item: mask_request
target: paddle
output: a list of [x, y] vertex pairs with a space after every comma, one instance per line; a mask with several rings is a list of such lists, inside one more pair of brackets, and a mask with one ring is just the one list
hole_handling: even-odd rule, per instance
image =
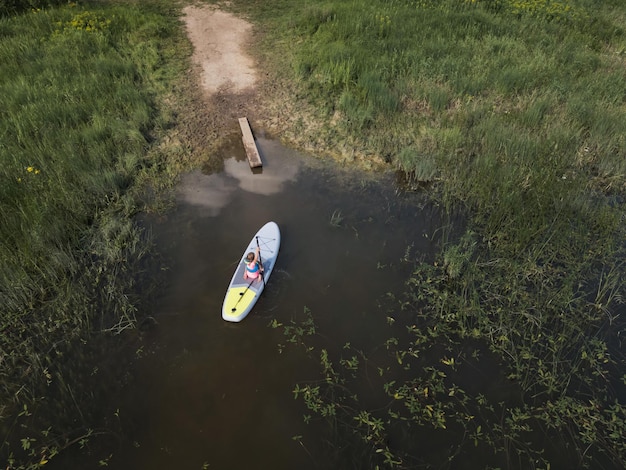
[[[251, 286], [255, 279], [252, 279], [248, 285], [245, 290], [239, 293], [240, 297], [235, 305], [231, 310], [231, 312], [235, 312], [237, 308], [238, 303], [240, 302], [244, 295]], [[262, 261], [260, 253], [260, 248], [258, 240], [258, 235], [256, 238], [257, 246], [259, 249], [259, 262], [260, 266], [259, 269], [261, 269], [262, 263]], [[263, 271], [260, 272], [264, 287], [265, 287], [264, 273], [263, 274]]]
[[231, 312], [235, 312], [237, 308], [238, 303], [240, 302], [244, 295], [251, 286], [254, 281], [254, 279], [252, 279], [252, 280], [248, 285], [245, 290], [239, 293], [240, 296], [237, 302], [233, 308], [232, 307]]
[[264, 272], [262, 269], [263, 264], [262, 261], [259, 243], [258, 238], [258, 236], [256, 236], [257, 247], [259, 248], [259, 265], [260, 273], [264, 287], [265, 287]]
[[[237, 302], [231, 310], [231, 312], [235, 312], [237, 310], [237, 306], [247, 291], [255, 280], [257, 278], [253, 279], [252, 279], [244, 291], [240, 292], [239, 295], [240, 296]], [[260, 253], [260, 248], [258, 239], [258, 235], [256, 238], [257, 246], [259, 249], [259, 261], [258, 259], [259, 265], [260, 263], [259, 269], [261, 269], [262, 263], [262, 259]], [[261, 270], [260, 272], [262, 280], [264, 286], [265, 288], [264, 272]]]

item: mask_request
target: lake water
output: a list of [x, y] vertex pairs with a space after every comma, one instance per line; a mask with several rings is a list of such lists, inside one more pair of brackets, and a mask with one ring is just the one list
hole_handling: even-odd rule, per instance
[[[423, 203], [421, 195], [399, 192], [393, 173], [374, 178], [356, 171], [348, 171], [289, 150], [273, 140], [259, 138], [258, 142], [264, 163], [262, 171], [251, 171], [238, 138], [224, 148], [224, 170], [210, 175], [198, 171], [184, 176], [179, 187], [176, 207], [165, 215], [144, 217], [143, 222], [152, 233], [162, 260], [163, 287], [153, 296], [155, 326], [142, 333], [139, 343], [118, 366], [126, 369], [125, 383], [103, 399], [101, 412], [117, 423], [120, 434], [106, 438], [111, 442], [90, 457], [96, 461], [106, 457], [109, 469], [229, 469], [260, 468], [283, 469], [329, 468], [329, 455], [325, 452], [323, 423], [303, 424], [304, 405], [292, 395], [295, 384], [319, 378], [319, 364], [306, 358], [301, 348], [288, 347], [281, 329], [268, 326], [274, 320], [286, 325], [293, 319], [302, 319], [305, 308], [311, 311], [319, 336], [332, 355], [347, 343], [364, 351], [379, 346], [385, 339], [381, 332], [386, 321], [386, 293], [399, 293], [411, 266], [401, 260], [426, 255], [437, 249], [433, 239], [441, 225], [437, 209]], [[263, 294], [250, 314], [240, 323], [228, 323], [221, 319], [221, 307], [227, 285], [249, 240], [261, 226], [272, 219], [281, 228], [282, 242], [277, 264]], [[66, 468], [85, 468], [84, 455], [73, 464], [66, 458], [58, 460]]]

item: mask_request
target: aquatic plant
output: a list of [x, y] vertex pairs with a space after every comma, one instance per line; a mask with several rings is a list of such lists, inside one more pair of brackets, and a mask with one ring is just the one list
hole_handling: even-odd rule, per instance
[[[288, 35], [283, 27], [274, 45], [299, 43], [299, 48], [286, 52], [283, 73], [293, 72], [301, 93], [294, 112], [322, 125], [297, 129], [297, 140], [326, 146], [317, 136], [326, 132], [350, 143], [350, 151], [364, 160], [380, 156], [418, 183], [430, 182], [431, 198], [451, 213], [461, 211], [467, 219], [466, 234], [443, 242], [438, 258], [417, 264], [395, 311], [383, 313], [391, 331], [384, 345], [390, 356], [371, 369], [373, 351], [364, 352], [365, 357], [321, 343], [316, 350], [322, 378], [311, 387], [309, 404], [313, 417], [334, 400], [331, 428], [361, 441], [361, 448], [352, 440], [349, 448], [374, 466], [405, 467], [448, 464], [462, 454], [482, 459], [480, 466], [521, 468], [554, 466], [618, 468], [626, 458], [618, 436], [625, 423], [623, 356], [619, 332], [623, 325], [625, 147], [626, 121], [623, 104], [624, 7], [613, 2], [517, 1], [408, 0], [388, 2], [354, 2], [311, 6], [302, 14], [288, 8], [271, 18], [254, 2], [239, 2], [253, 7], [267, 25], [292, 25]], [[386, 396], [366, 409], [355, 396], [374, 370], [386, 381], [372, 385]], [[424, 456], [414, 442], [439, 440], [443, 455]], [[467, 379], [474, 370], [486, 375], [479, 385]], [[499, 383], [508, 391], [503, 398], [486, 384]], [[327, 375], [329, 362], [336, 374]]]
[[330, 218], [330, 225], [334, 227], [338, 227], [341, 226], [342, 220], [343, 222], [344, 217], [341, 210], [340, 209], [336, 209], [332, 214]]

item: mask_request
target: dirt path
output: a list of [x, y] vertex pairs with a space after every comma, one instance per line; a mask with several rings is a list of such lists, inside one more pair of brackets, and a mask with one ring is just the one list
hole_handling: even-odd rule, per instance
[[185, 148], [187, 157], [182, 161], [183, 168], [200, 163], [204, 170], [210, 172], [222, 169], [223, 162], [217, 150], [224, 137], [239, 133], [238, 117], [247, 116], [253, 123], [265, 108], [260, 105], [258, 71], [253, 57], [247, 53], [254, 38], [252, 25], [241, 18], [208, 5], [188, 5], [183, 10], [183, 19], [189, 39], [193, 46], [192, 65], [183, 79], [172, 92], [176, 125], [163, 145]]
[[245, 21], [228, 13], [220, 11], [208, 6], [186, 6], [183, 11], [188, 35], [194, 47], [193, 60], [196, 65], [200, 67], [201, 79], [201, 86], [210, 96], [221, 92], [226, 94], [231, 93], [254, 92], [256, 83], [257, 75], [252, 58], [248, 56], [245, 50], [251, 34], [251, 25]]

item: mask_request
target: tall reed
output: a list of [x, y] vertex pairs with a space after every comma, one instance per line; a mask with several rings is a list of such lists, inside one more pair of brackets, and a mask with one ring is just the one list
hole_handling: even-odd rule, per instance
[[[69, 429], [62, 426], [55, 403], [72, 403], [80, 408], [76, 398], [87, 400], [78, 383], [65, 380], [76, 366], [70, 358], [81, 353], [81, 345], [95, 340], [96, 332], [118, 332], [136, 325], [140, 291], [148, 286], [137, 273], [151, 243], [131, 218], [141, 206], [142, 184], [163, 177], [148, 162], [148, 153], [158, 128], [165, 125], [167, 117], [162, 107], [170, 83], [178, 73], [188, 53], [172, 7], [155, 2], [149, 6], [118, 4], [83, 6], [72, 4], [0, 18], [0, 136], [0, 180], [0, 303], [2, 310], [0, 317], [0, 428], [3, 438], [0, 448], [3, 462], [10, 458], [15, 467], [45, 460], [61, 444]], [[44, 432], [51, 425], [56, 429]]]

